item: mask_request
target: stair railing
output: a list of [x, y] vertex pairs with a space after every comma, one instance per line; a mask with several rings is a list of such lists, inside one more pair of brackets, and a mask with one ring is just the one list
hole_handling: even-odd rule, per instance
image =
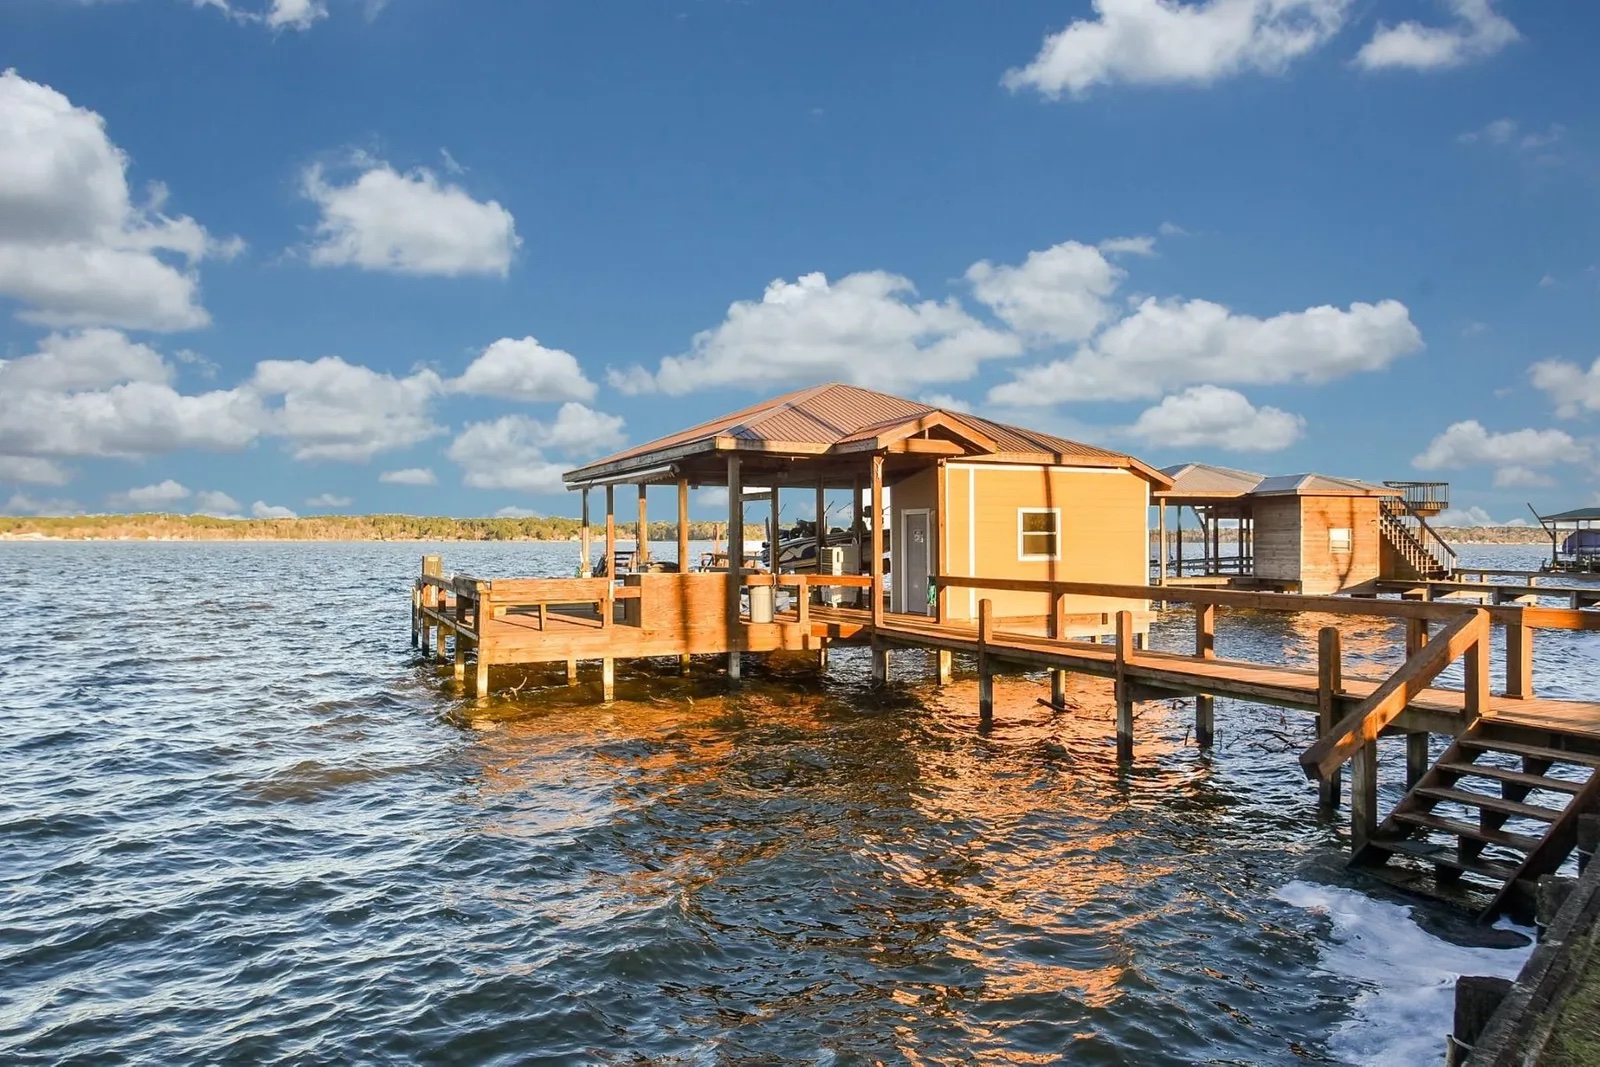
[[1489, 688], [1490, 612], [1476, 608], [1454, 621], [1412, 655], [1397, 670], [1354, 709], [1300, 755], [1299, 761], [1308, 778], [1326, 782], [1334, 779], [1343, 764], [1376, 739], [1440, 673], [1458, 658], [1467, 657], [1463, 712], [1469, 723], [1488, 710]]
[[[1386, 498], [1380, 501], [1380, 516], [1383, 527], [1391, 534], [1391, 538], [1410, 564], [1425, 576], [1430, 570], [1441, 569], [1453, 573], [1456, 568], [1457, 555], [1454, 549], [1429, 525], [1424, 517], [1415, 511], [1405, 501]], [[1438, 551], [1433, 550], [1428, 541], [1437, 546]]]

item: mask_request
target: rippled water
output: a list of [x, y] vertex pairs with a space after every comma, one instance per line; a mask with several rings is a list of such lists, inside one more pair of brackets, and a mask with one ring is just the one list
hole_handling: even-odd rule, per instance
[[[622, 674], [617, 703], [599, 706], [596, 686], [539, 692], [540, 677], [482, 707], [462, 699], [408, 648], [407, 588], [425, 546], [296, 544], [0, 544], [13, 598], [0, 620], [0, 976], [0, 1057], [14, 1062], [967, 1063], [1415, 1062], [1416, 1049], [1442, 1049], [1450, 971], [1463, 957], [1343, 876], [1343, 821], [1320, 821], [1293, 756], [1309, 732], [1301, 715], [1219, 700], [1215, 753], [1194, 749], [1187, 701], [1143, 706], [1135, 769], [1117, 773], [1105, 683], [1075, 679], [1068, 715], [1038, 706], [1038, 679], [1002, 678], [994, 731], [978, 734], [972, 679], [935, 691], [919, 655], [896, 659], [896, 687], [869, 692], [862, 653], [837, 651], [826, 680], [795, 664], [764, 670], [732, 696], [713, 670], [687, 680]], [[442, 545], [447, 568], [486, 574], [570, 574], [571, 545]], [[1221, 654], [1308, 657], [1319, 620], [1222, 616]], [[1538, 645], [1542, 689], [1599, 692], [1595, 635], [1558, 635]], [[1397, 659], [1392, 626], [1345, 623], [1349, 669]], [[1473, 949], [1473, 970], [1514, 970], [1522, 952]], [[1187, 643], [1187, 616], [1174, 612], [1157, 627], [1157, 646]], [[1535, 562], [1538, 550], [1480, 549], [1468, 558]], [[1399, 1018], [1425, 1030], [1421, 1046], [1396, 1044]]]

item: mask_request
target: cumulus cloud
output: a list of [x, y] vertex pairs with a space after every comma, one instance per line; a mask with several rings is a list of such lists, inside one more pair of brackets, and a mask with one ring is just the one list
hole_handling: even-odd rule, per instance
[[1559, 430], [1524, 429], [1502, 433], [1492, 433], [1475, 420], [1455, 422], [1431, 441], [1426, 450], [1412, 459], [1413, 466], [1425, 470], [1489, 467], [1494, 469], [1494, 484], [1498, 487], [1547, 486], [1555, 483], [1546, 469], [1561, 464], [1585, 464], [1591, 455], [1588, 445]]
[[1053, 100], [1065, 94], [1081, 96], [1094, 86], [1120, 83], [1151, 85], [1202, 85], [1245, 72], [1276, 73], [1328, 42], [1343, 26], [1350, 0], [1207, 0], [1193, 4], [1173, 0], [1093, 0], [1094, 18], [1076, 19], [1064, 29], [1048, 36], [1031, 64], [1006, 72], [1002, 83], [1013, 91], [1034, 90]]
[[623, 444], [622, 418], [598, 412], [572, 401], [564, 405], [552, 425], [521, 415], [508, 415], [489, 422], [470, 423], [451, 443], [446, 455], [463, 469], [464, 484], [472, 488], [514, 490], [529, 492], [554, 492], [564, 488], [561, 475], [571, 465], [557, 462], [546, 455], [547, 448], [559, 451], [571, 458], [583, 458]]
[[1477, 506], [1470, 506], [1463, 509], [1446, 509], [1432, 522], [1436, 527], [1447, 528], [1496, 526], [1522, 526], [1529, 525], [1525, 519], [1518, 518], [1502, 522], [1494, 519], [1485, 509]]
[[1490, 56], [1520, 39], [1520, 34], [1509, 20], [1495, 11], [1492, 0], [1443, 0], [1455, 19], [1449, 26], [1427, 26], [1415, 21], [1407, 21], [1393, 26], [1381, 25], [1356, 56], [1357, 65], [1369, 70], [1384, 69], [1438, 70], [1458, 66], [1471, 60]]
[[493, 513], [496, 518], [510, 518], [514, 519], [525, 518], [540, 518], [540, 513], [535, 510], [517, 506], [506, 506], [498, 509]]
[[1030, 252], [1021, 266], [995, 265], [986, 260], [975, 263], [965, 274], [977, 299], [1014, 330], [1038, 338], [1068, 342], [1086, 339], [1112, 315], [1108, 299], [1126, 275], [1107, 260], [1101, 249], [1069, 240], [1045, 250]]
[[248, 387], [258, 396], [278, 403], [266, 409], [272, 431], [287, 438], [294, 458], [365, 462], [380, 452], [403, 448], [445, 431], [431, 419], [430, 404], [443, 387], [441, 378], [429, 369], [400, 378], [330, 356], [309, 362], [274, 360], [260, 362]]
[[594, 399], [598, 387], [584, 373], [575, 357], [568, 352], [543, 346], [529, 335], [520, 339], [502, 338], [488, 346], [449, 387], [454, 392], [534, 402], [549, 401], [585, 401]]
[[174, 480], [168, 479], [159, 483], [130, 489], [107, 497], [107, 506], [114, 511], [143, 512], [175, 510], [171, 506], [189, 498], [192, 494], [191, 490]]
[[1305, 423], [1303, 417], [1271, 407], [1256, 407], [1243, 395], [1235, 391], [1209, 385], [1200, 385], [1163, 399], [1159, 404], [1143, 411], [1127, 432], [1153, 446], [1196, 448], [1212, 447], [1232, 451], [1278, 451], [1294, 443], [1302, 434]]
[[970, 378], [983, 360], [1014, 356], [1022, 350], [1018, 338], [973, 319], [956, 301], [917, 300], [914, 286], [904, 277], [880, 271], [853, 273], [831, 283], [823, 273], [805, 274], [793, 282], [778, 280], [768, 286], [761, 300], [734, 302], [721, 325], [695, 335], [689, 353], [663, 359], [654, 375], [640, 368], [610, 372], [608, 379], [618, 390], [636, 392], [654, 388], [675, 395], [708, 386], [744, 386], [839, 379], [874, 388], [895, 388]]
[[507, 276], [519, 242], [512, 214], [496, 201], [477, 201], [460, 186], [443, 181], [423, 166], [402, 174], [384, 162], [357, 156], [353, 165], [361, 172], [344, 184], [329, 179], [326, 168], [318, 164], [305, 169], [301, 192], [321, 210], [308, 258], [315, 266], [348, 266], [413, 275], [455, 276], [470, 275]]
[[0, 295], [19, 301], [23, 319], [55, 326], [105, 325], [160, 331], [192, 329], [210, 321], [199, 301], [198, 263], [206, 257], [235, 255], [242, 245], [237, 239], [216, 242], [193, 218], [163, 214], [166, 189], [153, 185], [141, 204], [135, 202], [127, 184], [127, 157], [109, 138], [101, 115], [73, 105], [64, 94], [7, 70], [0, 74]]
[[427, 468], [408, 468], [382, 472], [378, 480], [382, 483], [415, 486], [430, 486], [436, 484], [436, 477], [433, 471]]
[[118, 330], [95, 328], [72, 333], [53, 333], [39, 342], [36, 353], [12, 360], [0, 361], [0, 389], [18, 390], [70, 391], [99, 389], [126, 382], [137, 381], [164, 384], [172, 381], [173, 371], [158, 352], [146, 345], [133, 342]]
[[83, 510], [79, 505], [69, 499], [55, 498], [37, 498], [25, 493], [13, 493], [0, 508], [0, 514], [13, 515], [56, 515], [81, 514]]
[[298, 517], [296, 513], [287, 507], [276, 505], [271, 505], [258, 499], [251, 506], [250, 512], [254, 518], [274, 520], [279, 519], [294, 519]]
[[195, 513], [220, 518], [240, 518], [242, 510], [241, 503], [223, 491], [200, 491], [195, 494], [193, 504]]
[[1600, 411], [1600, 359], [1596, 359], [1587, 370], [1577, 364], [1560, 360], [1542, 361], [1533, 365], [1529, 372], [1533, 385], [1548, 395], [1559, 416], [1569, 418], [1584, 412]]
[[262, 6], [246, 7], [232, 0], [192, 0], [197, 7], [213, 8], [220, 11], [236, 22], [261, 25], [274, 30], [306, 30], [328, 15], [324, 0], [270, 0]]
[[1262, 319], [1232, 312], [1224, 306], [1205, 300], [1169, 301], [1147, 298], [1130, 314], [1103, 330], [1098, 337], [1065, 358], [1019, 371], [1013, 381], [996, 386], [989, 394], [991, 403], [1021, 408], [1074, 400], [1116, 400], [1158, 396], [1168, 389], [1194, 383], [1252, 384], [1319, 383], [1357, 372], [1381, 370], [1398, 358], [1422, 348], [1422, 339], [1405, 305], [1393, 300], [1352, 304], [1347, 310], [1325, 305]]
[[47, 485], [60, 486], [71, 480], [72, 472], [60, 464], [52, 460], [29, 456], [14, 456], [0, 455], [0, 483]]
[[320, 509], [335, 509], [347, 507], [353, 502], [352, 498], [329, 493], [322, 493], [305, 500], [305, 506]]

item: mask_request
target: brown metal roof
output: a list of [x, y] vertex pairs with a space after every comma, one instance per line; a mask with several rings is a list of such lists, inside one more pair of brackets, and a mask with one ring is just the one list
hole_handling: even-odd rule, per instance
[[[1040, 463], [1110, 466], [1133, 469], [1162, 486], [1167, 477], [1130, 456], [1039, 432], [1012, 426], [843, 383], [828, 383], [783, 395], [601, 459], [564, 475], [567, 483], [578, 484], [652, 468], [692, 455], [720, 448], [751, 449], [773, 454], [820, 455], [838, 447], [869, 442], [936, 413], [947, 430], [978, 444], [972, 459], [1012, 459]], [[988, 449], [991, 440], [999, 451]]]
[[1252, 492], [1254, 496], [1296, 495], [1301, 496], [1402, 496], [1402, 492], [1395, 488], [1367, 483], [1356, 480], [1310, 473], [1265, 478]]
[[1241, 497], [1249, 493], [1267, 478], [1263, 475], [1210, 464], [1190, 463], [1162, 468], [1162, 473], [1171, 478], [1174, 485], [1164, 494], [1171, 497], [1192, 497], [1223, 498]]

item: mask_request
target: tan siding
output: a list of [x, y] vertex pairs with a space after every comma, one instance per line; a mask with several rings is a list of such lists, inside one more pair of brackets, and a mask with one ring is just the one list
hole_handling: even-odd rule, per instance
[[1259, 499], [1254, 505], [1253, 549], [1255, 574], [1262, 578], [1284, 581], [1299, 581], [1301, 562], [1300, 497], [1284, 497]]
[[[940, 534], [937, 528], [937, 469], [929, 468], [895, 484], [892, 490], [889, 509], [890, 513], [889, 531], [894, 541], [890, 548], [892, 569], [900, 557], [901, 533], [905, 528], [901, 518], [905, 511], [926, 509], [930, 514], [930, 526], [934, 542], [930, 547], [930, 570], [937, 571], [937, 545]], [[910, 609], [900, 599], [904, 586], [891, 575], [894, 590], [893, 609], [898, 611]], [[927, 610], [923, 604], [919, 610]]]
[[[1379, 502], [1375, 497], [1303, 497], [1301, 501], [1301, 591], [1307, 594], [1321, 594], [1337, 592], [1365, 584], [1377, 578], [1380, 568]], [[1351, 552], [1334, 554], [1330, 550], [1329, 530], [1340, 527], [1351, 529]]]
[[[972, 516], [977, 545], [976, 572], [983, 577], [1146, 584], [1147, 577], [1148, 482], [1136, 475], [1124, 471], [983, 467], [975, 471], [978, 505]], [[1057, 561], [1023, 561], [1018, 558], [1018, 508], [1048, 507], [1061, 509], [1062, 553]], [[966, 485], [968, 470], [951, 470], [948, 520], [952, 574], [966, 574]], [[1049, 611], [1046, 595], [998, 591], [980, 594], [993, 602], [998, 617], [1042, 617]], [[1065, 608], [1068, 614], [1111, 612], [1130, 606], [1125, 602], [1091, 598], [1070, 598]], [[971, 598], [956, 594], [950, 598], [951, 618], [969, 618]]]

